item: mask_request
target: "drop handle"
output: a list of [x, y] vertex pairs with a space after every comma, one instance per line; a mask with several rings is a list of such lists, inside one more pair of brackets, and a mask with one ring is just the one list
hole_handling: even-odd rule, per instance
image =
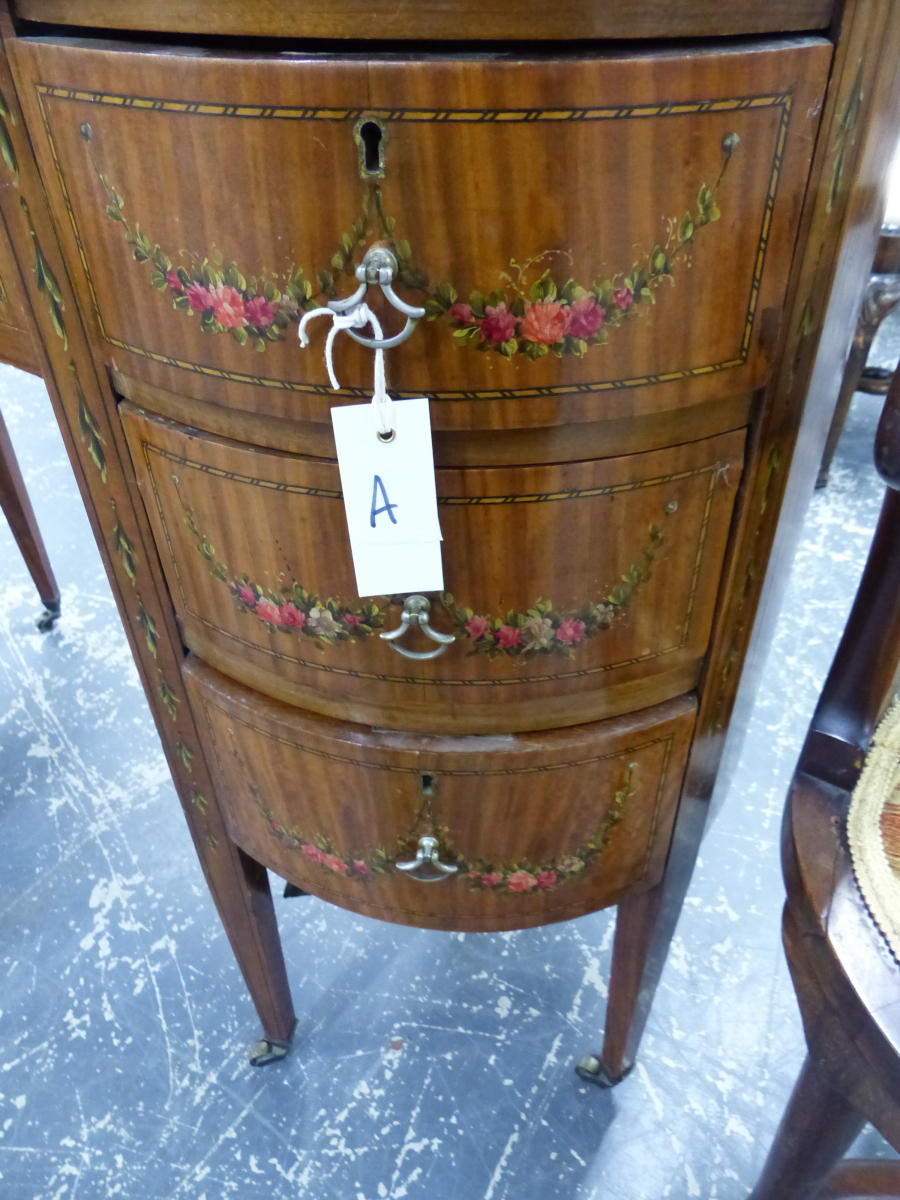
[[399, 298], [393, 290], [392, 283], [396, 277], [399, 269], [396, 257], [388, 247], [376, 246], [369, 249], [355, 272], [359, 285], [357, 291], [347, 299], [330, 301], [327, 307], [337, 314], [344, 314], [356, 308], [363, 303], [369, 285], [378, 284], [390, 304], [407, 317], [406, 325], [399, 333], [387, 338], [369, 338], [358, 333], [352, 328], [346, 329], [351, 337], [361, 344], [370, 348], [383, 350], [398, 346], [411, 335], [419, 319], [425, 315], [425, 308], [410, 305]]
[[[394, 650], [406, 658], [417, 660], [430, 660], [439, 656], [456, 640], [455, 635], [442, 633], [433, 629], [429, 622], [430, 603], [425, 596], [411, 595], [405, 602], [399, 626], [393, 630], [382, 632], [379, 637], [389, 642]], [[440, 643], [436, 650], [419, 652], [409, 650], [397, 644], [397, 640], [402, 637], [410, 625], [417, 625], [433, 641]]]
[[407, 873], [411, 878], [424, 883], [434, 883], [443, 881], [458, 872], [456, 865], [441, 862], [439, 858], [439, 846], [436, 838], [422, 835], [419, 839], [415, 860], [396, 863], [397, 868]]

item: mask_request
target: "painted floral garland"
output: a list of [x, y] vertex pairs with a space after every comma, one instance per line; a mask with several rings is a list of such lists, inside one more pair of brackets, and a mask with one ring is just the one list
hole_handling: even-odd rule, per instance
[[[252, 613], [272, 632], [279, 631], [300, 634], [324, 644], [333, 645], [368, 637], [384, 624], [382, 610], [368, 599], [354, 608], [329, 597], [324, 600], [295, 583], [281, 590], [264, 591], [245, 575], [231, 579], [229, 587], [240, 611]], [[228, 568], [216, 559], [215, 549], [197, 527], [191, 508], [182, 502], [184, 525], [197, 541], [196, 549], [209, 564], [212, 577], [229, 583]], [[178, 478], [173, 474], [172, 479], [178, 488]]]
[[585, 845], [573, 854], [548, 863], [541, 864], [525, 861], [506, 867], [499, 867], [483, 861], [467, 864], [466, 877], [472, 887], [479, 890], [518, 892], [548, 889], [570, 880], [584, 871], [592, 861], [602, 853], [614, 828], [623, 818], [629, 801], [635, 793], [633, 779], [636, 763], [629, 763], [625, 777], [616, 792], [609, 810], [598, 828]]
[[[492, 658], [503, 656], [528, 658], [547, 653], [573, 658], [576, 648], [612, 625], [613, 621], [626, 610], [638, 589], [649, 578], [652, 563], [665, 537], [657, 525], [649, 525], [649, 543], [644, 547], [640, 564], [632, 565], [621, 580], [601, 603], [588, 603], [572, 614], [565, 615], [555, 610], [552, 601], [540, 599], [524, 613], [510, 610], [503, 618], [475, 614], [471, 609], [457, 606], [452, 594], [441, 593], [441, 603], [453, 618], [453, 627], [458, 637], [472, 641], [471, 655], [485, 654]], [[664, 506], [667, 517], [677, 510], [677, 502], [671, 501]]]
[[[547, 890], [571, 880], [585, 871], [592, 861], [602, 853], [614, 828], [623, 818], [629, 801], [635, 793], [633, 779], [636, 763], [630, 763], [609, 809], [598, 828], [585, 844], [573, 854], [543, 863], [524, 861], [506, 866], [498, 866], [483, 860], [468, 862], [454, 851], [446, 827], [433, 830], [441, 840], [443, 861], [453, 862], [458, 869], [454, 879], [467, 881], [474, 890], [515, 893]], [[341, 877], [367, 881], [384, 874], [402, 858], [415, 857], [415, 841], [411, 834], [397, 840], [401, 850], [394, 857], [381, 847], [367, 857], [342, 855], [336, 852], [332, 842], [323, 835], [307, 836], [294, 826], [285, 826], [260, 802], [256, 787], [251, 787], [252, 792], [273, 836], [292, 848], [300, 851], [307, 861]]]
[[715, 196], [731, 157], [739, 142], [738, 134], [731, 133], [722, 140], [723, 166], [713, 186], [700, 185], [695, 213], [667, 219], [667, 239], [634, 262], [629, 270], [584, 287], [571, 278], [557, 284], [548, 266], [532, 284], [527, 281], [529, 272], [560, 252], [548, 251], [520, 264], [514, 260], [509, 264], [514, 274], [502, 273], [504, 284], [486, 296], [472, 290], [467, 303], [460, 300], [456, 290], [449, 282], [440, 283], [426, 303], [426, 320], [447, 315], [455, 326], [454, 337], [458, 345], [499, 353], [509, 359], [520, 353], [534, 360], [547, 354], [584, 356], [590, 346], [606, 343], [610, 330], [638, 316], [642, 307], [655, 302], [655, 292], [664, 280], [672, 284], [676, 263], [688, 260], [687, 248], [701, 228], [720, 218]]
[[[525, 613], [510, 610], [503, 618], [475, 614], [472, 609], [458, 606], [451, 593], [441, 593], [438, 600], [450, 616], [458, 639], [472, 641], [471, 654], [529, 658], [546, 653], [571, 658], [579, 646], [610, 626], [629, 606], [639, 588], [649, 579], [653, 562], [664, 540], [663, 529], [651, 523], [648, 542], [641, 552], [641, 562], [632, 565], [600, 603], [589, 603], [568, 616], [555, 610], [551, 600], [539, 599]], [[277, 590], [265, 590], [244, 574], [229, 581], [229, 569], [216, 559], [214, 548], [196, 525], [191, 508], [182, 501], [184, 525], [195, 539], [198, 552], [209, 562], [211, 575], [228, 585], [239, 611], [253, 614], [269, 631], [303, 635], [330, 646], [366, 638], [384, 626], [384, 609], [368, 599], [355, 608], [331, 597], [324, 600], [295, 583]], [[666, 518], [677, 511], [677, 501], [668, 501], [663, 510]], [[392, 601], [387, 597], [380, 597], [388, 606]], [[171, 477], [178, 488], [177, 475]]]
[[[348, 276], [355, 288], [355, 266], [363, 251], [377, 240], [390, 246], [398, 260], [400, 283], [423, 294], [427, 320], [449, 319], [456, 346], [496, 352], [508, 360], [522, 354], [533, 361], [547, 354], [583, 356], [590, 347], [606, 343], [610, 331], [639, 316], [665, 280], [673, 285], [675, 265], [688, 260], [688, 249], [700, 229], [720, 218], [715, 196], [740, 137], [732, 132], [722, 142], [723, 161], [715, 184], [699, 187], [696, 210], [666, 221], [666, 239], [633, 262], [631, 268], [583, 286], [570, 277], [558, 283], [546, 261], [562, 251], [545, 251], [521, 264], [511, 259], [509, 272], [501, 273], [502, 285], [487, 295], [473, 290], [465, 302], [447, 280], [431, 289], [427, 274], [413, 265], [409, 242], [395, 237], [395, 219], [385, 213], [380, 186], [372, 184], [364, 196], [361, 214], [341, 239], [327, 270], [316, 270], [317, 289], [299, 267], [282, 275], [245, 276], [235, 261], [226, 267], [222, 253], [215, 247], [209, 256], [182, 250], [178, 264], [125, 216], [125, 202], [106, 173], [102, 172], [94, 159], [92, 126], [84, 122], [79, 128], [107, 199], [106, 210], [109, 219], [122, 225], [136, 262], [151, 264], [150, 285], [170, 298], [174, 310], [196, 316], [203, 333], [228, 334], [238, 343], [264, 353], [268, 342], [282, 341], [286, 328], [308, 311], [337, 296], [335, 274]], [[528, 281], [534, 267], [544, 268], [538, 279]]]

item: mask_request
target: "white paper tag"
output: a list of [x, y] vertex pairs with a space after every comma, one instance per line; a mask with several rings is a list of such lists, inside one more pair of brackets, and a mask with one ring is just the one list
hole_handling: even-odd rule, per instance
[[336, 407], [331, 409], [347, 521], [359, 596], [443, 590], [440, 549], [441, 533], [438, 517], [428, 399], [420, 398], [392, 402], [391, 419], [396, 436], [388, 443], [378, 439], [372, 404]]

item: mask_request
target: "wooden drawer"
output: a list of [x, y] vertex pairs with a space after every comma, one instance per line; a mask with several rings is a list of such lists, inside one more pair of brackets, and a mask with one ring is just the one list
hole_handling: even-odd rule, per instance
[[[441, 738], [373, 730], [298, 711], [241, 686], [191, 657], [184, 671], [188, 692], [206, 744], [231, 837], [254, 858], [311, 893], [365, 915], [432, 928], [482, 930], [512, 929], [576, 917], [657, 883], [665, 860], [696, 707], [690, 695], [632, 716], [555, 732], [497, 737]], [[430, 885], [409, 876], [396, 865], [413, 859], [421, 836], [436, 837], [442, 861], [458, 867], [455, 874]]]
[[[123, 403], [119, 409], [186, 643], [207, 661], [270, 695], [331, 715], [397, 728], [474, 733], [557, 727], [647, 706], [693, 688], [707, 643], [743, 452], [743, 430], [642, 455], [544, 466], [436, 471], [447, 595], [433, 597], [433, 626], [458, 637], [441, 657], [426, 662], [404, 659], [378, 633], [398, 625], [402, 598], [357, 598], [337, 464], [234, 443], [176, 425]], [[404, 639], [410, 649], [435, 649], [417, 630]]]
[[[301, 352], [295, 334], [300, 312], [356, 287], [352, 272], [368, 245], [386, 240], [401, 259], [402, 296], [429, 311], [410, 339], [389, 353], [389, 385], [398, 395], [429, 395], [436, 429], [521, 428], [647, 416], [750, 392], [766, 380], [774, 347], [831, 46], [810, 38], [716, 48], [508, 59], [486, 56], [345, 59], [323, 56], [218, 57], [21, 40], [11, 47], [39, 153], [71, 262], [82, 261], [77, 284], [111, 363], [127, 377], [198, 399], [263, 415], [327, 423], [334, 398], [323, 364], [324, 321], [312, 326], [312, 345]], [[337, 359], [342, 398], [371, 393], [372, 353], [341, 335]], [[367, 168], [360, 121], [380, 127], [383, 165]], [[399, 315], [381, 306], [391, 330]]]

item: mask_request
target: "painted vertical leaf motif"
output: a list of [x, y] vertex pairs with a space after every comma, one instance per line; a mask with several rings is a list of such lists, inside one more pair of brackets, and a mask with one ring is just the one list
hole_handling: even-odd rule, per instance
[[18, 186], [19, 173], [17, 159], [14, 147], [9, 131], [9, 125], [15, 126], [17, 122], [14, 114], [9, 106], [4, 93], [0, 89], [0, 155], [10, 172], [14, 175], [16, 186]]
[[42, 251], [38, 237], [33, 225], [26, 200], [23, 196], [20, 201], [27, 219], [34, 248], [34, 256], [33, 271], [38, 291], [44, 296], [54, 330], [63, 342], [65, 348], [68, 349], [68, 341], [63, 316], [65, 304], [59, 285]]
[[104, 448], [105, 443], [98, 426], [88, 406], [78, 375], [76, 364], [71, 360], [69, 367], [74, 379], [78, 401], [78, 415], [77, 420], [79, 433], [82, 440], [86, 445], [91, 458], [100, 473], [103, 482], [107, 483], [107, 466]]
[[138, 625], [144, 634], [147, 646], [154, 657], [157, 657], [158, 637], [157, 627], [153, 619], [147, 611], [143, 603], [144, 602], [140, 602], [136, 618]]
[[[114, 550], [120, 556], [126, 574], [134, 586], [136, 578], [135, 572], [136, 556], [134, 546], [122, 528], [117, 512], [111, 535], [111, 539]], [[116, 505], [113, 499], [110, 504], [116, 512]]]
[[168, 713], [174, 722], [176, 718], [177, 712], [176, 706], [180, 700], [165, 678], [160, 671], [161, 680], [158, 689], [158, 693]]

